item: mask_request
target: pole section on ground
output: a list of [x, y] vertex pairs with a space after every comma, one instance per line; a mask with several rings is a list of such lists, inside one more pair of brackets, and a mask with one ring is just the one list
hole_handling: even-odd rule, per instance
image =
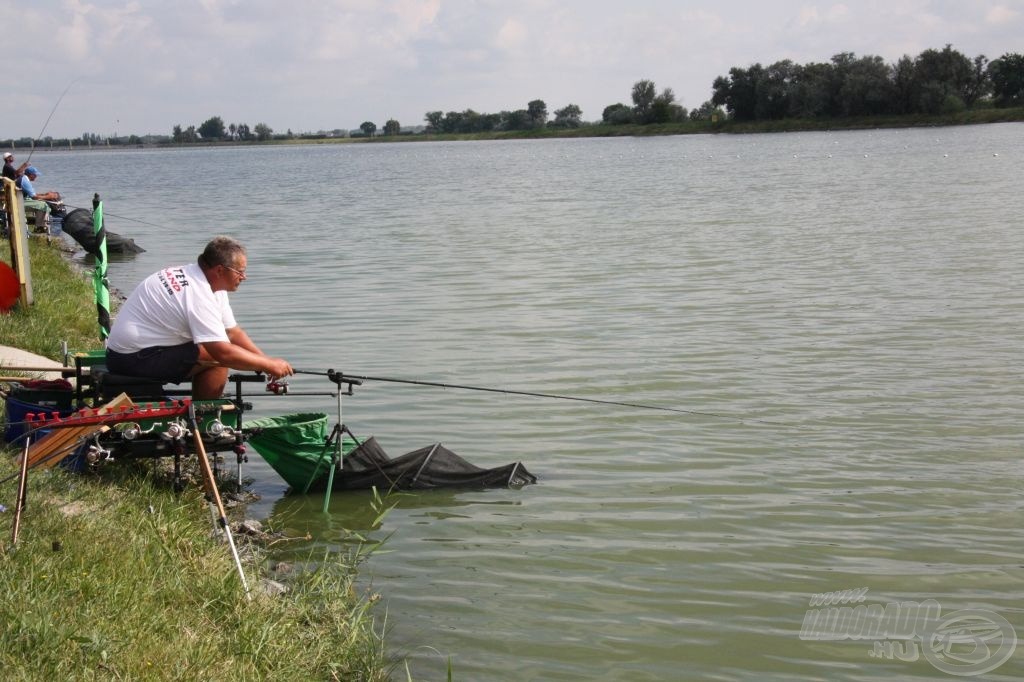
[[17, 544], [20, 528], [21, 516], [26, 505], [27, 491], [27, 481], [30, 438], [25, 438], [20, 465], [19, 481], [16, 500], [15, 513], [12, 530], [12, 548]]
[[189, 403], [189, 420], [194, 440], [195, 448], [206, 492], [218, 515], [217, 521], [225, 535], [244, 589], [247, 599], [252, 599], [245, 575], [233, 538], [222, 500], [219, 493], [214, 475], [209, 462], [196, 416], [194, 403]]

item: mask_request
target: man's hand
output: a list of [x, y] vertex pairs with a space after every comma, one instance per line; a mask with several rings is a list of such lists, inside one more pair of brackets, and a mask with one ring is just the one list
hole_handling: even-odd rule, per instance
[[280, 358], [268, 358], [267, 366], [265, 370], [271, 380], [276, 380], [295, 374], [291, 364]]

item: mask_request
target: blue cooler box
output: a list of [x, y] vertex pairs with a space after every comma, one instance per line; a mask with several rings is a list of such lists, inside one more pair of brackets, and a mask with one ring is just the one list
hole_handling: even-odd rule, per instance
[[[68, 416], [76, 410], [72, 406], [74, 391], [52, 390], [42, 390], [20, 387], [15, 389], [5, 398], [6, 416], [6, 426], [4, 436], [6, 442], [11, 443], [21, 438], [29, 429], [25, 421], [28, 414], [44, 414], [48, 416], [55, 412], [62, 416]], [[36, 440], [48, 431], [41, 430], [32, 436], [32, 440]]]

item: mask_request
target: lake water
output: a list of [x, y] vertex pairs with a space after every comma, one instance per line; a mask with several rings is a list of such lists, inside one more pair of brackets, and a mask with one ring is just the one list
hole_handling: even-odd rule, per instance
[[[346, 423], [358, 435], [375, 434], [392, 456], [439, 440], [481, 467], [521, 460], [540, 481], [521, 490], [441, 491], [398, 496], [396, 508], [374, 529], [369, 495], [334, 495], [329, 516], [320, 513], [321, 498], [284, 497], [284, 486], [261, 461], [248, 467], [263, 498], [249, 513], [314, 539], [290, 551], [300, 557], [314, 547], [348, 551], [350, 530], [387, 543], [363, 568], [363, 584], [381, 595], [391, 653], [406, 657], [415, 679], [443, 679], [450, 658], [457, 680], [942, 680], [974, 670], [918, 631], [894, 647], [882, 637], [830, 642], [800, 638], [814, 594], [867, 588], [864, 605], [937, 601], [944, 617], [969, 608], [1009, 623], [974, 650], [976, 660], [1002, 661], [1012, 630], [1024, 637], [1021, 339], [1024, 328], [1024, 124], [989, 126], [857, 132], [498, 142], [304, 146], [170, 151], [36, 152], [41, 189], [57, 188], [77, 207], [102, 194], [109, 229], [135, 238], [148, 252], [110, 267], [111, 283], [125, 291], [162, 265], [192, 260], [211, 235], [230, 232], [249, 247], [249, 278], [233, 299], [237, 317], [266, 351], [289, 358], [295, 367], [562, 394], [675, 408], [681, 413], [369, 382], [344, 401]], [[257, 416], [313, 410], [335, 413], [332, 397], [256, 397]], [[1024, 645], [984, 678], [1010, 681], [1024, 676]], [[328, 391], [326, 378], [295, 377], [291, 391]]]

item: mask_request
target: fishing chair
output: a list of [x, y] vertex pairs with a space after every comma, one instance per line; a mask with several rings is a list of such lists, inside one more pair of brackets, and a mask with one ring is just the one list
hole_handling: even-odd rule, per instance
[[[179, 382], [123, 375], [110, 372], [107, 368], [105, 350], [74, 354], [77, 381], [76, 388], [76, 403], [83, 406], [89, 400], [95, 405], [104, 404], [124, 393], [135, 404], [161, 403], [191, 396], [191, 381], [187, 379]], [[202, 427], [207, 448], [212, 452], [230, 449], [236, 454], [237, 478], [240, 487], [242, 479], [242, 464], [249, 461], [240, 435], [232, 439], [229, 433], [241, 434], [242, 414], [253, 406], [243, 400], [242, 382], [265, 382], [265, 378], [258, 374], [231, 374], [228, 381], [235, 384], [235, 398], [225, 396], [220, 399], [196, 403], [198, 410], [205, 416]], [[180, 458], [185, 452], [163, 447], [163, 443], [156, 443], [157, 447], [147, 449], [142, 441], [130, 449], [139, 450], [139, 456], [159, 457], [173, 454], [175, 458], [175, 472], [179, 471]], [[220, 423], [225, 411], [232, 417], [224, 425], [230, 427], [225, 435], [210, 431], [209, 424], [216, 422]], [[213, 458], [216, 469], [217, 458]]]

